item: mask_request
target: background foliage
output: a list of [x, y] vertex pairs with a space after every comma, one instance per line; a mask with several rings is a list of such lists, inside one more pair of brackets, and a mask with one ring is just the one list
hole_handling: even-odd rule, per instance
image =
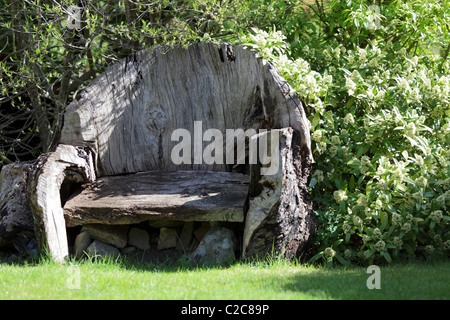
[[412, 1], [389, 1], [373, 3], [368, 1], [332, 1], [324, 5], [317, 2], [315, 6], [297, 8], [296, 17], [268, 32], [256, 29], [245, 37], [244, 42], [257, 50], [262, 57], [272, 62], [290, 83], [306, 105], [309, 116], [315, 159], [315, 170], [310, 185], [320, 222], [317, 253], [312, 260], [322, 259], [331, 265], [336, 260], [343, 264], [356, 263], [370, 264], [417, 257], [449, 256], [450, 159], [449, 50], [450, 44], [448, 19], [450, 7], [448, 2]]
[[[59, 131], [62, 125], [64, 109], [76, 95], [81, 90], [110, 65], [138, 50], [151, 48], [156, 45], [185, 45], [198, 41], [225, 41], [254, 25], [264, 27], [276, 21], [283, 10], [263, 5], [263, 1], [203, 0], [176, 0], [137, 1], [131, 0], [112, 1], [82, 0], [74, 1], [0, 0], [0, 82], [1, 86], [0, 109], [0, 166], [11, 161], [33, 159], [41, 153], [50, 150], [58, 140]], [[81, 8], [81, 21], [79, 29], [74, 29], [72, 24], [67, 25], [70, 5]]]
[[[0, 1], [0, 79], [1, 83], [0, 112], [0, 161], [4, 164], [17, 160], [31, 159], [52, 148], [57, 141], [64, 108], [88, 83], [110, 65], [135, 51], [157, 45], [184, 45], [198, 41], [230, 42], [247, 45], [276, 67], [304, 103], [310, 123], [315, 163], [310, 185], [320, 224], [313, 261], [371, 264], [420, 257], [427, 258], [448, 256], [450, 247], [449, 221], [450, 193], [450, 68], [449, 1], [362, 1], [225, 0], [145, 1], [122, 0], [114, 3], [99, 1], [13, 1]], [[67, 8], [72, 4], [83, 8], [82, 28], [72, 30], [67, 28]]]

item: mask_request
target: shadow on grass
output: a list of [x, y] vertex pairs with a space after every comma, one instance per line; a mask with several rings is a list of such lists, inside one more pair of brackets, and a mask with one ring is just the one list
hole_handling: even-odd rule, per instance
[[283, 290], [294, 292], [299, 292], [311, 297], [313, 299], [358, 299], [379, 298], [379, 290], [369, 290], [366, 284], [367, 278], [369, 275], [365, 273], [365, 269], [360, 267], [355, 267], [347, 269], [342, 269], [338, 268], [332, 269], [327, 269], [323, 268], [301, 271], [290, 276], [284, 279]]
[[[367, 283], [371, 275], [365, 267], [338, 267], [330, 268], [306, 266], [301, 264], [294, 264], [280, 260], [256, 262], [247, 262], [238, 261], [231, 265], [219, 267], [195, 266], [191, 265], [189, 260], [178, 254], [166, 252], [156, 259], [140, 253], [133, 255], [122, 256], [116, 259], [111, 258], [101, 259], [85, 259], [78, 261], [69, 261], [70, 264], [85, 264], [109, 267], [119, 270], [141, 271], [151, 273], [173, 273], [174, 277], [184, 278], [183, 273], [194, 273], [199, 272], [198, 277], [204, 276], [203, 271], [207, 270], [218, 271], [212, 274], [211, 283], [215, 289], [228, 290], [232, 295], [234, 288], [250, 292], [258, 298], [267, 299], [267, 292], [273, 293], [273, 297], [269, 295], [269, 299], [276, 299], [285, 297], [299, 299], [326, 299], [349, 300], [361, 299], [368, 300], [386, 299], [391, 300], [417, 299], [421, 300], [432, 299], [439, 299], [448, 300], [450, 296], [450, 260], [437, 261], [426, 263], [417, 261], [413, 263], [401, 263], [390, 265], [380, 266], [380, 289], [368, 289]], [[12, 264], [16, 266], [26, 266], [49, 264], [53, 263], [47, 258], [41, 258], [33, 260], [26, 260], [6, 261], [0, 257], [0, 264]], [[247, 299], [244, 291], [239, 297], [231, 295], [235, 299]], [[191, 285], [197, 283], [196, 279]], [[262, 297], [258, 296], [261, 291]]]
[[354, 267], [320, 268], [309, 271], [299, 272], [279, 280], [284, 282], [282, 289], [295, 292], [301, 292], [320, 299], [335, 299], [352, 300], [356, 299], [373, 300], [381, 299], [394, 300], [407, 300], [411, 299], [420, 300], [448, 300], [450, 296], [450, 260], [441, 260], [430, 262], [398, 263], [392, 265], [380, 266], [380, 289], [369, 289], [367, 284], [372, 282], [372, 273], [367, 273], [367, 269], [363, 267]]
[[[171, 272], [176, 272], [182, 270], [191, 270], [217, 268], [225, 268], [230, 266], [230, 264], [225, 265], [213, 266], [198, 264], [193, 264], [188, 257], [189, 254], [183, 252], [176, 249], [169, 249], [163, 250], [152, 249], [144, 251], [140, 250], [125, 254], [121, 254], [117, 257], [107, 255], [102, 257], [100, 256], [89, 256], [86, 254], [78, 260], [72, 255], [66, 260], [66, 264], [75, 265], [89, 264], [101, 266], [102, 265], [109, 266], [113, 265], [121, 269], [152, 272], [156, 271]], [[44, 253], [31, 255], [22, 255], [13, 250], [8, 251], [0, 251], [0, 265], [6, 265], [24, 267], [53, 264], [58, 264], [52, 260], [50, 256]]]

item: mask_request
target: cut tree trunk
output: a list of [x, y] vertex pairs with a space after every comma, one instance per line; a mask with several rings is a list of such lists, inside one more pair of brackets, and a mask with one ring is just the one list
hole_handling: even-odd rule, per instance
[[[309, 175], [310, 165], [307, 152], [300, 147], [298, 134], [290, 128], [276, 130], [253, 137], [253, 139], [261, 139], [265, 135], [271, 136], [276, 132], [279, 139], [279, 154], [278, 169], [275, 175], [261, 175], [261, 164], [251, 165], [248, 207], [243, 238], [243, 258], [251, 257], [264, 258], [273, 254], [291, 258], [298, 257], [311, 243], [317, 228], [317, 221], [311, 203], [307, 188], [307, 179]], [[269, 136], [266, 141], [271, 141]]]
[[95, 174], [92, 154], [88, 149], [60, 144], [54, 152], [40, 156], [36, 162], [28, 180], [28, 189], [29, 198], [34, 218], [36, 235], [42, 250], [47, 250], [55, 261], [60, 262], [64, 262], [68, 255], [68, 247], [65, 223], [61, 201], [60, 191], [63, 181], [77, 183], [95, 181]]
[[24, 232], [33, 235], [34, 224], [30, 206], [27, 197], [27, 181], [32, 165], [29, 161], [22, 163], [14, 163], [3, 166], [0, 175], [0, 247], [11, 244], [16, 236]]

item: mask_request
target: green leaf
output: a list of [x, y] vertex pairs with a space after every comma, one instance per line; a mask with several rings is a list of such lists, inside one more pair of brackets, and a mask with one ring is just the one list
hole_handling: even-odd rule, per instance
[[383, 255], [386, 260], [388, 263], [392, 263], [392, 259], [388, 252], [387, 251], [383, 251]]
[[395, 228], [394, 224], [393, 226], [392, 224], [387, 232], [389, 236], [390, 235], [391, 235]]
[[387, 225], [388, 223], [388, 215], [385, 211], [381, 211], [380, 214], [380, 221], [382, 225], [381, 225], [380, 229], [382, 232]]
[[333, 126], [334, 126], [334, 120], [332, 115], [328, 112], [324, 112], [324, 114], [323, 115], [326, 120]]
[[334, 182], [335, 182], [336, 187], [339, 189], [343, 189], [342, 186], [340, 179], [335, 178]]
[[428, 132], [433, 133], [433, 130], [427, 126], [423, 125], [419, 125], [417, 129], [417, 131], [430, 131]]
[[312, 188], [316, 185], [318, 181], [317, 178], [313, 177], [310, 182], [309, 187]]
[[349, 166], [358, 167], [360, 166], [360, 161], [356, 159], [353, 159], [347, 162], [348, 167]]
[[359, 147], [356, 155], [356, 158], [360, 158], [363, 154], [365, 154], [367, 150], [367, 147]]
[[342, 72], [343, 70], [344, 72], [345, 73], [349, 76], [351, 77], [352, 75], [352, 73], [348, 70], [346, 68], [342, 68]]
[[322, 181], [323, 185], [324, 183], [326, 187], [332, 189], [333, 187], [330, 182], [326, 179], [325, 179]]
[[225, 29], [231, 30], [232, 29], [235, 27], [235, 20], [233, 19], [229, 19], [225, 21], [223, 25], [224, 25]]
[[412, 146], [417, 146], [418, 144], [415, 140], [408, 136], [405, 136], [410, 142]]
[[408, 161], [408, 156], [409, 156], [407, 151], [405, 150], [401, 152], [403, 153], [402, 154], [406, 161], [407, 159]]
[[[414, 222], [419, 223], [424, 221], [424, 219], [423, 218], [415, 217], [413, 219]], [[449, 219], [450, 221], [450, 218]]]
[[387, 205], [386, 203], [387, 208], [388, 208], [390, 213], [394, 213], [398, 211], [392, 206], [392, 205], [388, 203]]
[[335, 21], [331, 21], [330, 26], [330, 33], [333, 33], [334, 28], [335, 24]]
[[375, 253], [375, 250], [373, 249], [371, 249], [364, 252], [364, 256], [367, 260], [368, 259]]
[[413, 251], [412, 247], [405, 243], [403, 246], [410, 255], [414, 256], [415, 254], [414, 249]]
[[327, 267], [332, 267], [333, 265], [333, 259], [334, 258], [331, 257], [327, 258], [327, 265], [326, 263]]
[[404, 176], [403, 180], [411, 184], [411, 185], [416, 186], [416, 184], [412, 179], [405, 177]]
[[320, 113], [318, 112], [316, 112], [311, 122], [311, 130], [313, 130], [314, 131], [316, 126], [317, 126], [320, 120]]
[[345, 243], [348, 243], [350, 239], [351, 235], [351, 233], [347, 233], [345, 237]]
[[322, 257], [323, 257], [324, 254], [325, 253], [321, 252], [317, 254], [312, 257], [309, 261], [309, 263], [315, 262], [316, 261]]
[[400, 183], [398, 183], [394, 186], [399, 190], [405, 192], [408, 190], [406, 186]]
[[353, 175], [352, 175], [350, 179], [349, 186], [349, 191], [353, 192], [355, 189], [355, 179]]
[[358, 185], [361, 185], [364, 179], [364, 176], [363, 175], [359, 177], [361, 178], [358, 179]]
[[340, 255], [338, 254], [336, 254], [335, 257], [342, 265], [346, 266], [350, 265], [350, 263]]
[[424, 138], [420, 136], [416, 136], [417, 140], [420, 144], [420, 145], [424, 147], [428, 147], [429, 146], [428, 141]]
[[347, 102], [345, 107], [348, 111], [350, 109], [353, 104], [355, 100], [354, 96], [353, 98], [352, 96]]

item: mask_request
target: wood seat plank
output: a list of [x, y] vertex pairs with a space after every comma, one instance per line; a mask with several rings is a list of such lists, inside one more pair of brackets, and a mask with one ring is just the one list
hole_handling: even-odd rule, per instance
[[65, 204], [63, 210], [67, 226], [73, 226], [90, 223], [125, 224], [138, 223], [142, 221], [160, 219], [186, 221], [225, 221], [244, 222], [243, 208], [247, 195], [249, 183], [249, 176], [239, 173], [185, 170], [184, 171], [168, 172], [157, 171], [143, 172], [121, 176], [111, 176], [99, 178], [96, 182], [86, 184], [83, 191], [70, 198]]

